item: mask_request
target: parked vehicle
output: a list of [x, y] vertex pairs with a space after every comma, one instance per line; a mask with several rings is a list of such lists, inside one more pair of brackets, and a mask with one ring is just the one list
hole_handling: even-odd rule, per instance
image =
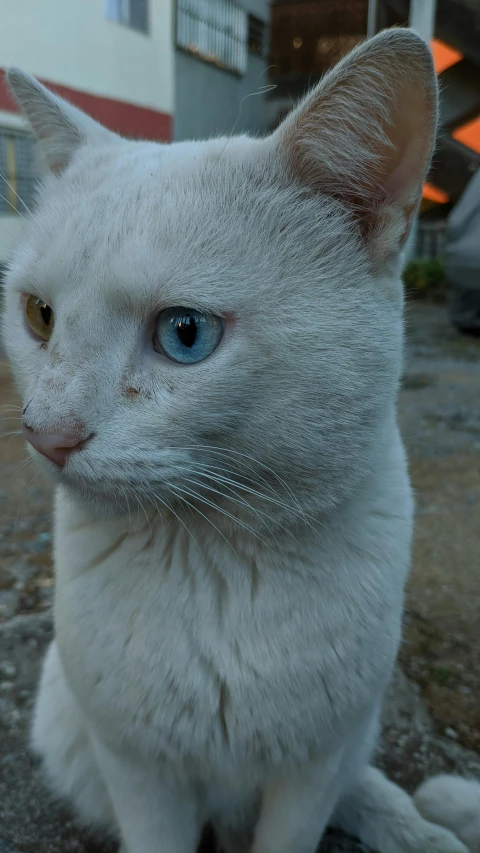
[[448, 307], [451, 320], [456, 327], [465, 332], [480, 335], [480, 169], [472, 178], [463, 194], [450, 214], [446, 230], [444, 251], [448, 291]]

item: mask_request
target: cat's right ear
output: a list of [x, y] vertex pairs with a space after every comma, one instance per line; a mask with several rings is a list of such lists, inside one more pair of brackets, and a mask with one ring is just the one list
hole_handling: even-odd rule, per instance
[[103, 144], [120, 139], [81, 111], [53, 93], [28, 74], [17, 68], [10, 68], [7, 73], [8, 82], [13, 95], [30, 125], [38, 141], [40, 149], [49, 170], [56, 174], [62, 173], [69, 164], [76, 150], [86, 144]]
[[291, 178], [312, 192], [334, 196], [354, 215], [365, 243], [378, 256], [387, 256], [398, 251], [405, 242], [420, 199], [422, 185], [429, 165], [435, 138], [437, 105], [437, 83], [430, 51], [421, 38], [412, 31], [399, 28], [385, 31], [357, 47], [323, 78], [275, 132], [272, 138]]

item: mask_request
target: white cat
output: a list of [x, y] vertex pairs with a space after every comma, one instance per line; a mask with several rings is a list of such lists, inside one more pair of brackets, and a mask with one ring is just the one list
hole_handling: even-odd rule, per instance
[[[15, 69], [8, 79], [39, 141], [50, 171], [7, 279], [5, 341], [23, 399], [25, 436], [57, 485], [55, 516], [56, 638], [46, 657], [32, 736], [57, 792], [69, 796], [85, 821], [113, 828], [129, 853], [194, 853], [204, 823], [212, 822], [227, 853], [313, 853], [328, 822], [338, 824], [382, 853], [467, 853], [461, 840], [462, 802], [449, 830], [425, 820], [407, 795], [370, 765], [382, 699], [400, 640], [403, 588], [409, 564], [413, 504], [395, 415], [402, 346], [400, 256], [418, 200], [434, 142], [437, 90], [429, 50], [411, 31], [396, 29], [365, 43], [344, 59], [267, 139], [236, 138], [165, 145], [127, 141], [116, 137]], [[460, 783], [449, 778], [441, 792], [447, 799]], [[429, 816], [428, 790], [418, 803]]]

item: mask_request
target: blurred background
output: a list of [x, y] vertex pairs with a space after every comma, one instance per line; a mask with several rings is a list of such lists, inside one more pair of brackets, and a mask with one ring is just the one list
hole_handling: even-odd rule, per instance
[[[412, 573], [406, 596], [404, 642], [389, 711], [385, 763], [391, 776], [411, 790], [428, 774], [447, 770], [480, 776], [480, 349], [480, 41], [480, 0], [204, 0], [0, 0], [0, 268], [5, 268], [35, 200], [36, 175], [32, 138], [5, 86], [4, 68], [16, 64], [113, 130], [128, 136], [165, 142], [232, 133], [264, 134], [273, 129], [304, 92], [357, 43], [387, 26], [413, 25], [430, 45], [442, 91], [438, 145], [406, 253], [406, 358], [399, 399], [399, 418], [408, 453], [417, 509]], [[52, 631], [51, 491], [27, 457], [19, 426], [21, 409], [0, 344], [0, 853], [111, 853], [116, 848], [93, 841], [63, 806], [52, 801], [26, 746], [33, 700], [41, 660]], [[353, 842], [326, 839], [321, 853], [362, 853]]]

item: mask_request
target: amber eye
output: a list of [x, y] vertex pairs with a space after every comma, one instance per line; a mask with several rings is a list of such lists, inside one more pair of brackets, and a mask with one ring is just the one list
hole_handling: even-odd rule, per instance
[[35, 335], [44, 341], [48, 341], [52, 335], [54, 324], [54, 313], [51, 307], [40, 299], [30, 294], [27, 300], [25, 308], [26, 317], [31, 328]]

